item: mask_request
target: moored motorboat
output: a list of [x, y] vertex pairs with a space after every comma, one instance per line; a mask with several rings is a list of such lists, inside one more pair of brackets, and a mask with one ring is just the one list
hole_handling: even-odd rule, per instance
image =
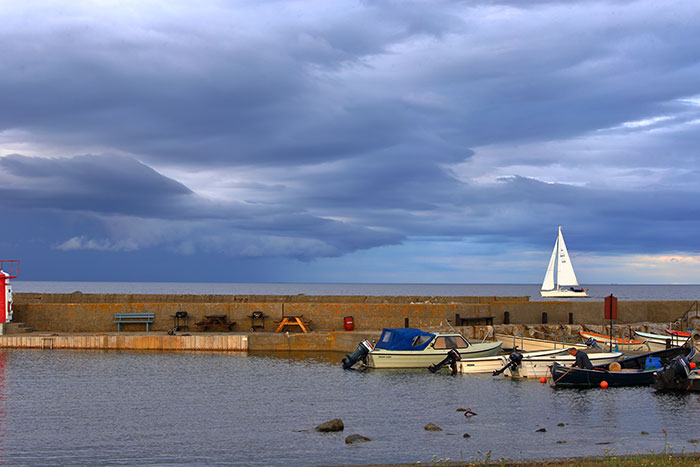
[[560, 354], [566, 353], [566, 349], [552, 349], [534, 352], [515, 353], [508, 355], [498, 355], [486, 357], [472, 358], [463, 358], [456, 363], [458, 373], [473, 374], [485, 373], [490, 374], [501, 369], [511, 360], [512, 355], [517, 355], [521, 358], [529, 358], [533, 357]]
[[[556, 364], [570, 366], [575, 362], [575, 357], [566, 351], [559, 354], [538, 356], [529, 358], [523, 358], [519, 365], [513, 365], [506, 369], [503, 374], [508, 377], [521, 378], [540, 378], [549, 374], [551, 365]], [[622, 358], [623, 352], [601, 352], [588, 354], [591, 363], [595, 366], [600, 366], [609, 364]]]
[[552, 365], [551, 370], [554, 387], [573, 387], [582, 388], [599, 387], [604, 380], [608, 386], [626, 386], [651, 385], [654, 381], [654, 373], [661, 371], [677, 356], [684, 356], [689, 360], [695, 356], [696, 351], [694, 346], [682, 346], [648, 353], [625, 359], [603, 366], [597, 366], [592, 369], [587, 369], [563, 366], [556, 363]]
[[[631, 352], [649, 351], [650, 349], [648, 345], [643, 340], [639, 340], [616, 337], [612, 337], [612, 344], [618, 348], [618, 350], [633, 351]], [[586, 339], [594, 339], [599, 344], [605, 344], [610, 345], [611, 341], [611, 336], [587, 331], [580, 331], [579, 334]]]
[[473, 344], [461, 334], [457, 332], [438, 332], [432, 333], [412, 328], [399, 328], [397, 329], [383, 329], [382, 334], [373, 349], [368, 351], [364, 359], [366, 367], [375, 368], [427, 368], [432, 365], [436, 365], [443, 361], [451, 350], [455, 349], [462, 358], [470, 358], [492, 356], [499, 353], [502, 342], [485, 342]]

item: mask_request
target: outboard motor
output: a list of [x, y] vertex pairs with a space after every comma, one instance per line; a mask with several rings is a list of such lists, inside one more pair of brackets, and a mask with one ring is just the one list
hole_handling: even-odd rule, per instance
[[509, 368], [514, 368], [521, 365], [523, 357], [521, 353], [517, 352], [514, 352], [509, 355], [509, 361], [504, 367], [499, 370], [494, 370], [492, 374], [496, 376], [502, 373]]
[[679, 388], [682, 381], [686, 380], [690, 374], [689, 362], [685, 356], [676, 356], [665, 369], [654, 373], [654, 386], [658, 389], [668, 389]]
[[588, 338], [585, 342], [585, 345], [589, 348], [596, 349], [600, 349], [600, 347], [597, 343], [596, 339], [592, 338]]
[[353, 368], [351, 367], [360, 360], [364, 363], [366, 363], [366, 358], [369, 353], [374, 347], [368, 339], [363, 340], [351, 354], [346, 354], [347, 359], [345, 358], [342, 359], [343, 369], [347, 370]]
[[442, 361], [437, 364], [431, 364], [428, 368], [431, 373], [434, 373], [441, 369], [444, 365], [449, 364], [453, 374], [457, 372], [456, 366], [456, 362], [460, 360], [461, 356], [456, 349], [450, 349], [446, 356]]
[[684, 356], [681, 355], [674, 358], [671, 362], [669, 366], [673, 372], [674, 376], [679, 380], [688, 378], [690, 374], [690, 369], [688, 359]]

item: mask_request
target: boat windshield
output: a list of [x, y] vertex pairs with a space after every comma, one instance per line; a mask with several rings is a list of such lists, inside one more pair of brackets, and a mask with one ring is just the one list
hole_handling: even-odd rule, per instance
[[419, 335], [414, 338], [412, 343], [412, 347], [416, 347], [425, 346], [433, 337], [433, 335]]
[[440, 336], [436, 338], [433, 348], [438, 350], [442, 349], [465, 348], [469, 347], [469, 343], [461, 336]]

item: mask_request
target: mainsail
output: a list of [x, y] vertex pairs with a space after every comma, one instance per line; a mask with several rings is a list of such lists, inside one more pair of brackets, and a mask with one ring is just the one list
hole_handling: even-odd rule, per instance
[[557, 261], [557, 287], [566, 286], [578, 286], [578, 284], [568, 252], [564, 241], [560, 226], [559, 225], [558, 241], [559, 251]]

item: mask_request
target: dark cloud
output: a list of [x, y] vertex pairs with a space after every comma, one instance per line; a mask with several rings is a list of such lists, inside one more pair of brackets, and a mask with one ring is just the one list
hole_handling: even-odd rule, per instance
[[[554, 229], [561, 224], [578, 248], [592, 253], [698, 251], [700, 244], [688, 233], [697, 229], [700, 86], [699, 6], [692, 2], [565, 2], [555, 1], [335, 2], [330, 6], [316, 3], [230, 2], [201, 6], [177, 1], [165, 5], [137, 4], [128, 9], [88, 5], [56, 5], [39, 1], [6, 7], [0, 37], [0, 154], [23, 153], [0, 157], [0, 195], [19, 225], [7, 241], [31, 249], [40, 243], [54, 258], [71, 253], [113, 255], [146, 252], [168, 265], [170, 255], [202, 255], [221, 265], [222, 258], [296, 261], [338, 257], [362, 250], [426, 239], [479, 244], [479, 253], [506, 248], [548, 249]], [[47, 157], [88, 153], [108, 156]]]
[[119, 156], [104, 157], [90, 156], [80, 156], [72, 158], [35, 158], [18, 155], [10, 155], [0, 159], [0, 179], [4, 182], [0, 191], [2, 197], [8, 205], [27, 208], [52, 209], [72, 211], [85, 211], [104, 214], [157, 215], [163, 217], [170, 217], [175, 213], [174, 204], [178, 203], [177, 199], [192, 195], [191, 191], [182, 184], [161, 175], [149, 167], [133, 159]]
[[[33, 140], [54, 144], [99, 144], [134, 153], [150, 161], [227, 165], [318, 163], [393, 146], [419, 131], [436, 139], [452, 134], [468, 147], [510, 140], [537, 140], [568, 136], [660, 112], [665, 102], [698, 92], [696, 81], [700, 53], [696, 48], [697, 27], [674, 16], [656, 17], [648, 3], [593, 7], [616, 15], [582, 20], [577, 15], [590, 7], [586, 4], [546, 5], [546, 12], [515, 8], [501, 16], [496, 8], [483, 18], [484, 6], [477, 3], [431, 5], [418, 3], [400, 7], [390, 4], [347, 5], [346, 14], [337, 17], [312, 10], [296, 22], [281, 21], [262, 32], [253, 24], [238, 28], [240, 5], [197, 14], [219, 14], [221, 19], [207, 29], [200, 23], [175, 24], [145, 16], [126, 27], [87, 10], [81, 20], [50, 22], [51, 9], [30, 28], [5, 29], [0, 57], [7, 71], [0, 76], [0, 128], [31, 131]], [[409, 108], [396, 103], [431, 93], [441, 104], [437, 109]], [[311, 57], [298, 51], [309, 41], [336, 53]], [[648, 21], [642, 31], [638, 26], [639, 16]], [[666, 32], [673, 20], [673, 35]]]
[[[251, 205], [233, 200], [225, 203], [203, 199], [181, 184], [158, 173], [151, 168], [135, 160], [119, 156], [84, 156], [50, 159], [11, 155], [0, 159], [0, 195], [5, 201], [5, 206], [23, 210], [21, 216], [13, 215], [19, 228], [8, 232], [9, 241], [18, 240], [17, 233], [50, 223], [63, 226], [44, 233], [42, 243], [63, 250], [80, 250], [129, 251], [153, 247], [166, 247], [182, 253], [217, 252], [236, 257], [285, 257], [310, 260], [316, 257], [339, 256], [356, 250], [396, 243], [401, 240], [401, 234], [370, 229], [363, 226], [321, 218], [289, 205]], [[56, 223], [55, 219], [62, 216], [70, 220]]]

